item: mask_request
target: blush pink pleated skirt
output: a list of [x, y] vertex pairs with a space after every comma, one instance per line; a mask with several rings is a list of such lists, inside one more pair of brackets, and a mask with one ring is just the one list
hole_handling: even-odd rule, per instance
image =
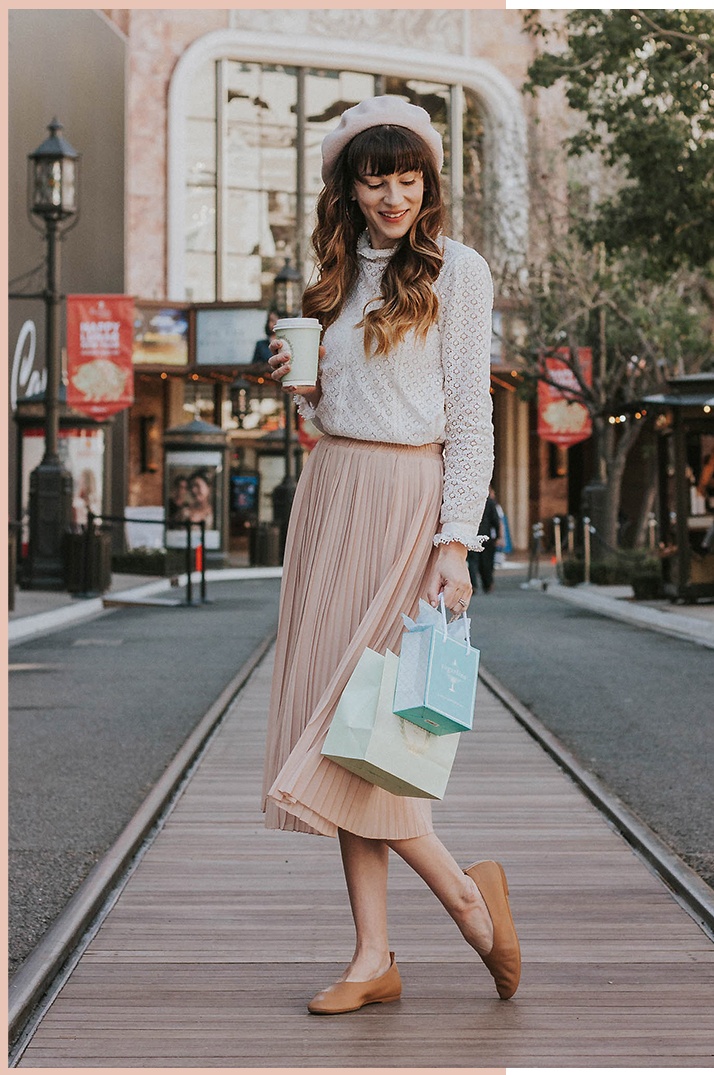
[[340, 697], [365, 647], [384, 653], [387, 648], [398, 653], [403, 629], [402, 612], [414, 617], [436, 552], [432, 539], [438, 529], [443, 483], [442, 447], [438, 444], [408, 446], [359, 441], [327, 435], [321, 438], [308, 459], [297, 488], [287, 538], [266, 747], [263, 806], [267, 827], [336, 836], [339, 828], [372, 839], [407, 839], [432, 832], [431, 800], [396, 796], [372, 785], [319, 753]]

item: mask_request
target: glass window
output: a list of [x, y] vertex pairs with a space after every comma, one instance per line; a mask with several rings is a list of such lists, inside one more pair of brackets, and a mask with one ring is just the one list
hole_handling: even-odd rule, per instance
[[484, 250], [484, 239], [483, 216], [484, 210], [482, 186], [483, 160], [483, 140], [484, 134], [480, 111], [476, 97], [472, 90], [464, 87], [463, 156], [463, 241], [467, 245], [479, 250]]
[[[273, 297], [273, 278], [288, 257], [301, 266], [306, 283], [312, 274], [309, 240], [314, 224], [315, 199], [321, 188], [321, 141], [345, 109], [374, 94], [392, 93], [426, 109], [444, 140], [443, 190], [449, 217], [454, 204], [452, 235], [481, 250], [484, 239], [482, 177], [483, 132], [476, 94], [465, 88], [396, 76], [312, 68], [300, 70], [286, 65], [250, 63], [227, 59], [207, 64], [194, 78], [187, 117], [185, 176], [186, 184], [186, 297], [194, 301], [239, 300], [271, 306]], [[463, 157], [463, 167], [452, 169], [452, 142]], [[462, 114], [462, 129], [453, 130]]]

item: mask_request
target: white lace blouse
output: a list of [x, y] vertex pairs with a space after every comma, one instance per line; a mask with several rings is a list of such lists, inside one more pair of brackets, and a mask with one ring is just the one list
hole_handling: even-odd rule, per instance
[[325, 354], [320, 367], [322, 394], [316, 408], [299, 398], [298, 411], [325, 433], [367, 441], [417, 445], [433, 442], [444, 443], [444, 482], [440, 532], [434, 538], [434, 545], [456, 541], [479, 551], [487, 538], [477, 535], [493, 469], [492, 403], [490, 393], [490, 344], [493, 291], [489, 266], [476, 251], [448, 238], [444, 239], [444, 262], [435, 286], [439, 301], [439, 317], [424, 340], [416, 340], [411, 331], [388, 356], [366, 357], [363, 344], [363, 330], [355, 327], [362, 318], [365, 306], [379, 305], [381, 276], [393, 251], [371, 249], [365, 232], [357, 243], [360, 266], [358, 280], [338, 319], [324, 333]]

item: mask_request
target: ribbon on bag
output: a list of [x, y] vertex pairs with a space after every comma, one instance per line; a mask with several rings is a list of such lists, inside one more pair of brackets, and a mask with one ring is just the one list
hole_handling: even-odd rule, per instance
[[406, 630], [403, 635], [394, 701], [394, 713], [438, 736], [472, 729], [480, 653], [470, 643], [470, 622], [465, 612], [457, 619], [447, 623], [445, 603], [441, 593], [439, 610], [420, 599], [416, 621], [403, 614]]
[[434, 627], [442, 631], [444, 639], [449, 638], [458, 639], [463, 629], [465, 643], [467, 650], [471, 648], [470, 641], [470, 632], [471, 622], [464, 610], [461, 616], [450, 622], [447, 619], [444, 596], [442, 591], [439, 595], [439, 610], [435, 609], [421, 598], [419, 602], [419, 608], [417, 619], [413, 620], [402, 612], [402, 618], [407, 631], [411, 632], [429, 627]]

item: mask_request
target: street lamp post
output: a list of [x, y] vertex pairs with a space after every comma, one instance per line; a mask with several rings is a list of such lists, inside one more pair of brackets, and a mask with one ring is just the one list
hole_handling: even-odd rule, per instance
[[[50, 135], [28, 158], [28, 209], [33, 226], [44, 231], [47, 244], [47, 264], [46, 287], [42, 294], [46, 312], [46, 351], [47, 383], [45, 391], [45, 443], [43, 457], [38, 467], [30, 473], [29, 526], [29, 557], [24, 582], [31, 589], [64, 589], [63, 537], [71, 522], [72, 478], [62, 465], [58, 451], [59, 425], [59, 395], [61, 376], [61, 327], [60, 246], [68, 221], [77, 216], [78, 170], [79, 154], [61, 134], [62, 126], [55, 117], [49, 127]], [[38, 228], [33, 220], [34, 216], [43, 222]]]
[[[292, 398], [288, 392], [284, 394], [284, 450], [285, 472], [283, 480], [273, 491], [273, 519], [280, 526], [281, 540], [281, 549], [284, 549], [286, 534], [296, 486], [296, 482], [292, 438], [293, 429]], [[279, 317], [299, 316], [302, 296], [302, 279], [300, 271], [290, 265], [290, 259], [286, 258], [285, 264], [274, 278], [274, 305]]]

